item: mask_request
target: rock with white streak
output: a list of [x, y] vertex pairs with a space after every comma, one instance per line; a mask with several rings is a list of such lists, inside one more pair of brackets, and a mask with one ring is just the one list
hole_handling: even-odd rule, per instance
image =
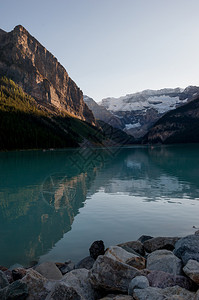
[[138, 269], [144, 269], [146, 264], [146, 262], [145, 258], [142, 257], [129, 252], [118, 246], [111, 246], [106, 250], [105, 255], [106, 256], [123, 263], [129, 264], [131, 266]]
[[189, 260], [183, 269], [184, 273], [192, 280], [197, 284], [199, 285], [199, 262], [198, 262], [194, 260]]
[[90, 276], [90, 281], [94, 288], [102, 289], [108, 291], [127, 293], [129, 284], [132, 279], [137, 276], [141, 275], [140, 271], [133, 267], [106, 256], [99, 256], [96, 261], [93, 267], [89, 272]]

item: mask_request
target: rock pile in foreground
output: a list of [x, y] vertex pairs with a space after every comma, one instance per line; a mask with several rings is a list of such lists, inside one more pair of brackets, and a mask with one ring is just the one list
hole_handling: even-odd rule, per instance
[[0, 300], [11, 299], [44, 300], [93, 300], [97, 299], [106, 300], [192, 300], [199, 300], [199, 235], [196, 234], [187, 236], [183, 238], [173, 237], [159, 237], [153, 238], [149, 236], [143, 236], [137, 241], [132, 241], [114, 246], [109, 247], [105, 252], [103, 241], [95, 241], [90, 248], [90, 256], [85, 258], [75, 265], [70, 261], [63, 263], [46, 262], [28, 269], [20, 268], [16, 268], [12, 271], [0, 266]]

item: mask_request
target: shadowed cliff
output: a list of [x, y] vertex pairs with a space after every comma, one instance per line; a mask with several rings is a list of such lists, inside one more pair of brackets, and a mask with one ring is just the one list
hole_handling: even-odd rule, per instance
[[176, 109], [165, 114], [149, 131], [147, 135], [143, 138], [143, 143], [161, 143], [165, 144], [182, 143], [199, 143], [199, 98], [196, 99]]

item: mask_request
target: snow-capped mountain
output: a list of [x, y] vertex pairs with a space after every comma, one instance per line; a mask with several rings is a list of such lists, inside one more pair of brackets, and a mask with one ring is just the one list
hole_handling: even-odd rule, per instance
[[[152, 109], [152, 108], [156, 109], [159, 113], [163, 113], [175, 108], [178, 103], [182, 103], [179, 96], [184, 90], [177, 88], [175, 89], [164, 89], [155, 91], [153, 90], [147, 90], [133, 94], [131, 94], [118, 98], [106, 98], [102, 100], [99, 104], [103, 106], [108, 110], [112, 112], [125, 111], [132, 111]], [[183, 100], [186, 102], [188, 99]]]
[[145, 135], [150, 127], [164, 114], [169, 111], [173, 110], [182, 105], [193, 99], [199, 95], [199, 87], [190, 86], [185, 89], [177, 88], [174, 89], [168, 88], [157, 90], [145, 90], [141, 92], [130, 94], [117, 98], [106, 98], [97, 104], [107, 109], [111, 114], [120, 119], [122, 125], [122, 129], [126, 132], [133, 135], [134, 137], [139, 138]]

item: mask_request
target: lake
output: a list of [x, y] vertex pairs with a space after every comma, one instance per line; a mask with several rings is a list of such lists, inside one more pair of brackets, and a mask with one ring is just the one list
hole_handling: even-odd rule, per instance
[[194, 233], [199, 224], [199, 145], [179, 145], [170, 146], [111, 148], [97, 149], [87, 148], [47, 151], [24, 151], [0, 153], [0, 264], [8, 267], [16, 263], [29, 266], [31, 261], [51, 261], [63, 262], [69, 259], [77, 262], [89, 254], [88, 250], [93, 241], [102, 239], [106, 247], [131, 240], [136, 240], [143, 234], [155, 236], [182, 236]]

